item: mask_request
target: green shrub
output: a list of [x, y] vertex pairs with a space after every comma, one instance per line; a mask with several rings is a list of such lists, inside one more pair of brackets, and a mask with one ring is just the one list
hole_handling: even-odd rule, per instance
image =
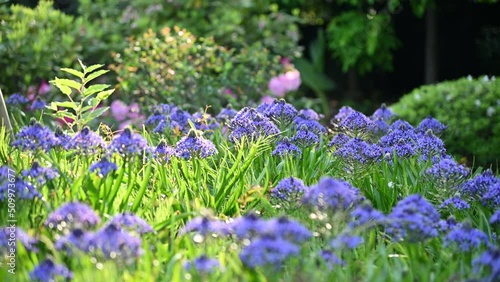
[[466, 157], [471, 161], [474, 157], [476, 165], [484, 165], [493, 164], [500, 160], [500, 80], [490, 80], [486, 77], [475, 79], [469, 77], [453, 81], [448, 81], [433, 85], [423, 86], [406, 95], [397, 103], [392, 106], [392, 110], [402, 118], [416, 125], [426, 116], [431, 115], [448, 126], [447, 132], [444, 138], [448, 151], [462, 157]]
[[298, 45], [299, 33], [296, 17], [279, 12], [277, 5], [271, 5], [271, 1], [248, 1], [244, 0], [228, 1], [211, 1], [207, 0], [195, 1], [163, 1], [141, 0], [134, 1], [120, 0], [80, 0], [79, 13], [82, 20], [82, 27], [76, 30], [77, 34], [87, 47], [84, 51], [84, 60], [94, 63], [111, 63], [110, 53], [114, 52], [121, 53], [127, 46], [125, 38], [132, 36], [140, 36], [150, 29], [157, 32], [166, 26], [178, 26], [189, 31], [197, 37], [213, 37], [217, 44], [230, 48], [241, 49], [258, 41], [273, 54], [291, 57], [300, 57], [303, 48]]
[[145, 105], [150, 105], [158, 103], [173, 103], [187, 109], [198, 109], [210, 104], [216, 112], [225, 104], [230, 103], [234, 106], [240, 106], [259, 99], [267, 89], [267, 84], [269, 80], [281, 67], [278, 56], [273, 56], [258, 43], [240, 50], [228, 49], [218, 45], [210, 38], [197, 38], [188, 31], [177, 27], [173, 29], [165, 28], [158, 34], [150, 30], [142, 36], [135, 39], [131, 39], [128, 46], [123, 53], [117, 53], [114, 57], [116, 64], [109, 67], [116, 71], [118, 77], [121, 99], [129, 102], [138, 101]]
[[49, 80], [59, 74], [57, 66], [73, 64], [76, 60], [80, 48], [71, 31], [74, 27], [74, 18], [52, 8], [52, 2], [46, 1], [40, 1], [39, 5], [34, 9], [18, 5], [6, 6], [0, 6], [0, 46], [0, 86], [6, 95], [19, 91], [24, 91], [26, 87], [41, 80]]

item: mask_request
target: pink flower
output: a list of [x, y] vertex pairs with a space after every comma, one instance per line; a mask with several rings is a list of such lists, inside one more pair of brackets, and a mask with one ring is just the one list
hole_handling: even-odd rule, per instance
[[123, 121], [127, 116], [129, 112], [129, 106], [122, 101], [120, 100], [116, 100], [112, 102], [111, 107], [111, 112], [114, 118], [118, 121]]
[[51, 87], [46, 81], [42, 81], [38, 89], [38, 93], [39, 95], [43, 95], [51, 91]]
[[139, 117], [140, 113], [140, 108], [138, 104], [139, 103], [132, 103], [129, 107], [129, 111], [128, 116], [129, 118], [134, 119], [138, 117]]
[[271, 92], [277, 97], [284, 97], [286, 92], [286, 88], [284, 84], [283, 83], [282, 75], [281, 75], [277, 77], [273, 77], [269, 82], [268, 87]]
[[282, 79], [285, 87], [287, 91], [295, 91], [300, 87], [301, 83], [300, 72], [297, 70], [287, 71], [284, 75], [281, 76], [285, 76]]
[[266, 95], [267, 96], [262, 97], [261, 102], [262, 103], [270, 104], [271, 103], [276, 99], [270, 96]]

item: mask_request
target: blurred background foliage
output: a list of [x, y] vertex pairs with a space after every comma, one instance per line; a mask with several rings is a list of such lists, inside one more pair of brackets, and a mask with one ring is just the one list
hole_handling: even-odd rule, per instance
[[59, 67], [74, 67], [77, 57], [87, 64], [104, 63], [111, 70], [99, 83], [111, 83], [119, 89], [113, 96], [128, 104], [139, 102], [142, 106], [154, 102], [171, 102], [197, 109], [211, 103], [213, 112], [229, 103], [238, 108], [272, 94], [267, 85], [270, 78], [286, 71], [282, 61], [290, 61], [301, 73], [302, 86], [299, 91], [287, 94], [287, 98], [300, 107], [310, 107], [332, 116], [344, 104], [369, 114], [383, 102], [390, 104], [422, 85], [457, 79], [465, 76], [498, 75], [500, 71], [500, 6], [496, 0], [413, 0], [175, 0], [163, 1], [141, 0], [58, 0], [51, 2], [30, 0], [12, 1], [0, 5], [0, 86], [6, 94], [25, 91], [29, 86], [38, 85], [59, 75]]

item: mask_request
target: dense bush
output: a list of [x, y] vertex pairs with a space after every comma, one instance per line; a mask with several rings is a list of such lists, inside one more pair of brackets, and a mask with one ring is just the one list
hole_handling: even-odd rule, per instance
[[395, 113], [414, 124], [418, 123], [423, 118], [430, 115], [446, 124], [448, 128], [444, 138], [448, 145], [448, 149], [451, 153], [468, 157], [470, 161], [475, 160], [476, 164], [485, 165], [500, 160], [500, 103], [500, 81], [486, 77], [475, 79], [470, 77], [452, 81], [443, 82], [435, 85], [424, 86], [414, 90], [402, 98], [399, 102], [392, 106]]
[[250, 101], [258, 100], [266, 90], [269, 79], [281, 69], [278, 57], [272, 55], [258, 43], [246, 48], [239, 50], [228, 49], [218, 45], [211, 38], [197, 38], [188, 31], [176, 27], [173, 29], [165, 28], [158, 34], [150, 30], [142, 36], [131, 40], [123, 53], [117, 53], [114, 57], [117, 64], [110, 66], [118, 75], [121, 91], [121, 98], [127, 100], [139, 100], [142, 105], [160, 103], [174, 103], [188, 109], [197, 109], [210, 105], [216, 110], [228, 102], [234, 105], [243, 105]]
[[111, 63], [109, 55], [112, 52], [120, 52], [127, 47], [125, 38], [131, 36], [139, 36], [151, 29], [156, 32], [165, 26], [178, 26], [191, 32], [198, 37], [213, 37], [216, 43], [223, 46], [240, 49], [259, 41], [273, 54], [291, 57], [301, 57], [302, 48], [298, 45], [299, 35], [297, 23], [298, 19], [290, 15], [279, 12], [277, 5], [271, 5], [271, 1], [210, 1], [206, 0], [198, 1], [161, 1], [141, 0], [137, 1], [115, 0], [80, 0], [79, 12], [83, 25], [77, 30], [78, 36], [90, 47], [85, 49], [85, 60], [91, 62], [100, 62]]
[[11, 94], [18, 91], [22, 91], [30, 85], [39, 83], [41, 79], [48, 80], [59, 74], [57, 67], [61, 65], [70, 66], [75, 62], [80, 48], [75, 38], [71, 35], [75, 21], [73, 17], [64, 14], [52, 8], [52, 2], [42, 0], [34, 10], [20, 5], [0, 6], [0, 27], [2, 31], [0, 36], [0, 86], [5, 94]]

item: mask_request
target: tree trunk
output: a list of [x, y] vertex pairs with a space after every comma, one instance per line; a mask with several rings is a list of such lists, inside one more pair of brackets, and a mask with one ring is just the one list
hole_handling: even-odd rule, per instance
[[425, 41], [425, 78], [424, 80], [425, 84], [431, 84], [437, 82], [438, 78], [438, 73], [437, 50], [438, 46], [437, 37], [437, 12], [435, 7], [429, 7], [426, 12], [425, 19], [426, 28]]

